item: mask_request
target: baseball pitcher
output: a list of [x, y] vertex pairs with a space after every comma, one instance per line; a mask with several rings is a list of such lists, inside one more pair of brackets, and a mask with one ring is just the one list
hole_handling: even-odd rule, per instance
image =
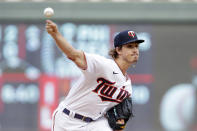
[[138, 47], [140, 43], [144, 42], [144, 40], [140, 40], [134, 32], [129, 30], [121, 32], [114, 37], [114, 49], [110, 50], [109, 53], [111, 55], [112, 59], [105, 58], [105, 57], [94, 54], [90, 54], [76, 49], [71, 46], [61, 34], [58, 30], [57, 26], [54, 22], [50, 20], [46, 20], [46, 30], [52, 37], [55, 41], [57, 45], [66, 56], [72, 61], [81, 69], [82, 73], [78, 81], [70, 90], [70, 91], [64, 100], [60, 103], [58, 107], [54, 112], [52, 118], [52, 131], [115, 131], [122, 131], [125, 127], [127, 121], [133, 116], [132, 111], [132, 88], [131, 81], [126, 72], [130, 66], [138, 61], [139, 53]]

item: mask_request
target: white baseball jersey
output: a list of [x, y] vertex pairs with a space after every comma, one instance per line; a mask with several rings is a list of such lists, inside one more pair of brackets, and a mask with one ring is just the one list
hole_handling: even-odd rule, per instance
[[94, 120], [98, 119], [100, 117], [104, 115], [107, 110], [121, 102], [123, 99], [131, 95], [132, 91], [131, 81], [128, 77], [123, 75], [120, 69], [114, 60], [103, 57], [98, 55], [85, 53], [84, 52], [87, 64], [87, 69], [81, 71], [83, 72], [79, 80], [71, 89], [69, 93], [65, 99], [63, 100], [62, 105], [68, 109], [79, 114], [92, 118]]

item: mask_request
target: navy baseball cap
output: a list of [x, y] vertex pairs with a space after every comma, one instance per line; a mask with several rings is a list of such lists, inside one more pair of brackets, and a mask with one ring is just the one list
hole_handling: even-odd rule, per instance
[[118, 46], [126, 44], [135, 42], [136, 43], [142, 43], [145, 41], [141, 39], [138, 39], [138, 38], [135, 32], [130, 30], [125, 30], [127, 31], [123, 31], [117, 34], [114, 39], [114, 47], [118, 47]]

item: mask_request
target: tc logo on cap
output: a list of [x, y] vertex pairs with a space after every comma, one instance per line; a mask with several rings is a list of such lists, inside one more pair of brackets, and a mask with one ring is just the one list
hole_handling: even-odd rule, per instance
[[128, 35], [132, 37], [133, 39], [135, 36], [135, 35], [134, 31], [128, 31]]

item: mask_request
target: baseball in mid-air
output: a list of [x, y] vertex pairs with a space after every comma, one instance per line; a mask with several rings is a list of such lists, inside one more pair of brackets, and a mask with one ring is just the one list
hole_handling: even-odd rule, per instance
[[52, 17], [54, 14], [54, 10], [50, 7], [46, 8], [44, 10], [44, 16], [48, 18]]

